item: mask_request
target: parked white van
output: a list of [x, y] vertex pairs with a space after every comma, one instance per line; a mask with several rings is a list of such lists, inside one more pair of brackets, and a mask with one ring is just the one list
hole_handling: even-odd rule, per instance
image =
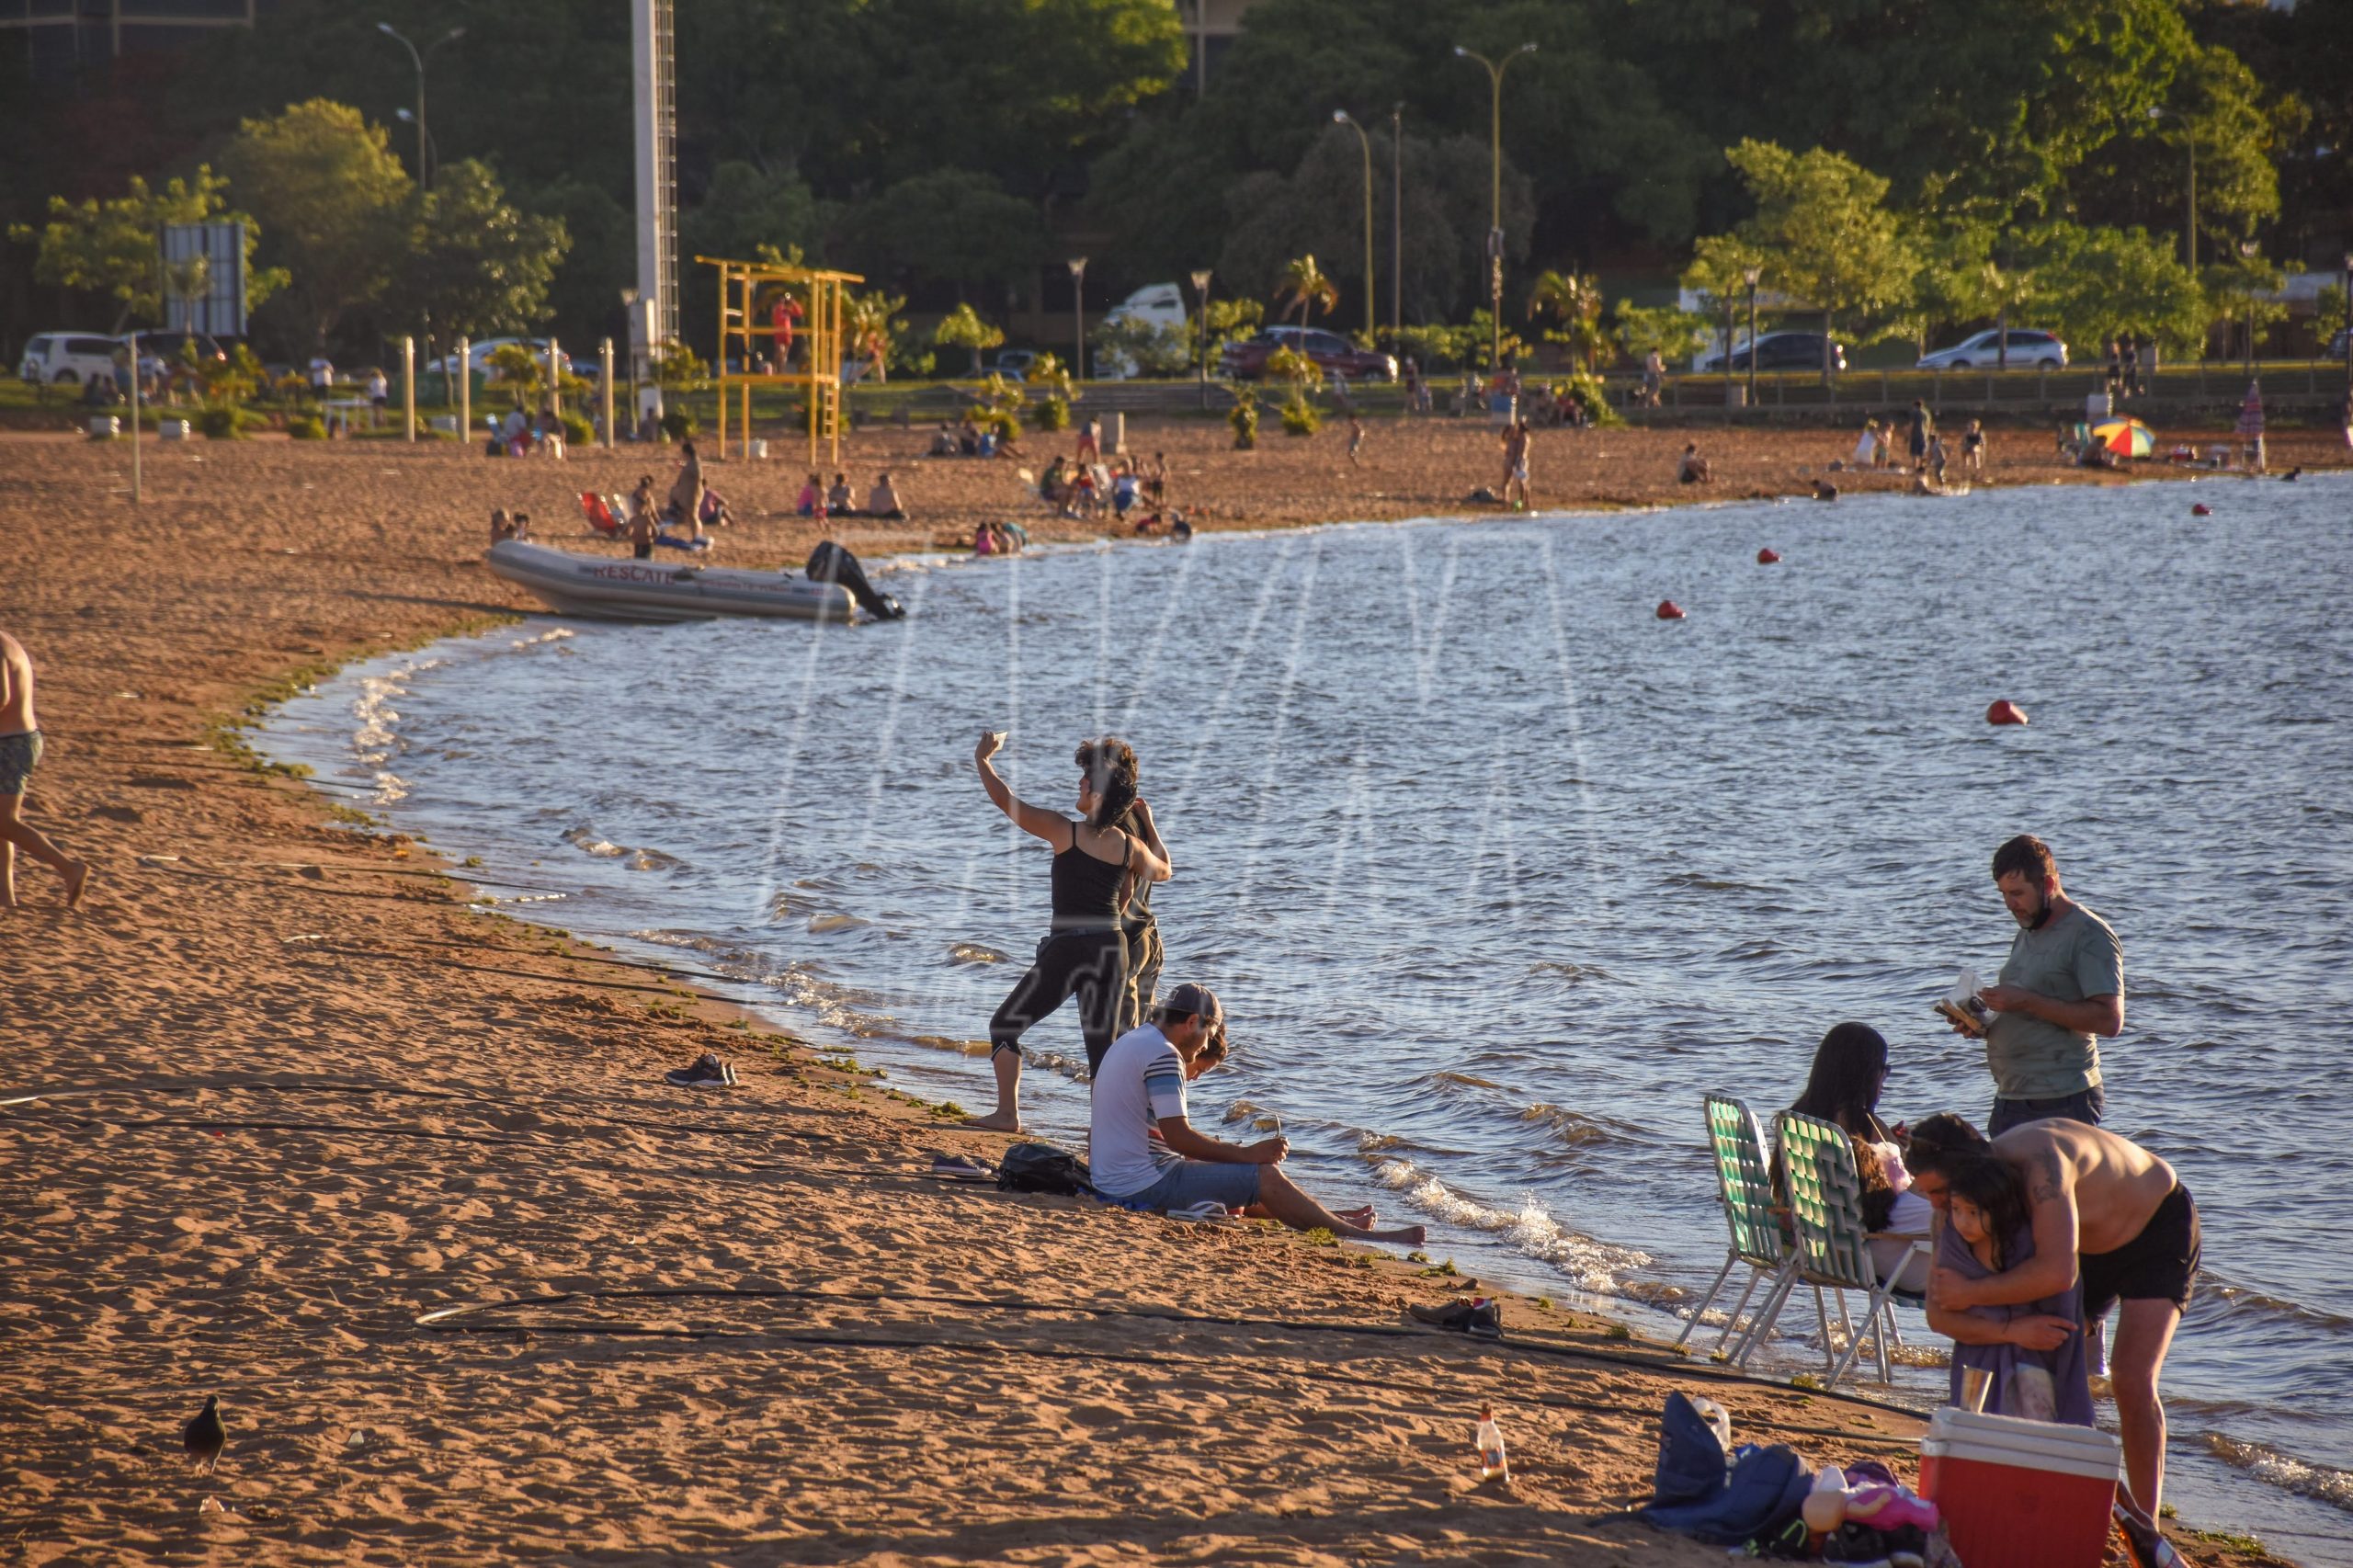
[[[1110, 309], [1104, 319], [1107, 325], [1132, 320], [1174, 330], [1180, 341], [1186, 341], [1189, 325], [1180, 286], [1172, 282], [1144, 286]], [[1125, 380], [1138, 372], [1122, 354], [1099, 352], [1095, 356], [1094, 373], [1098, 380]]]
[[49, 333], [34, 335], [27, 344], [17, 370], [20, 379], [40, 384], [83, 385], [94, 376], [109, 380], [116, 377], [116, 357], [122, 347], [118, 338], [92, 334]]

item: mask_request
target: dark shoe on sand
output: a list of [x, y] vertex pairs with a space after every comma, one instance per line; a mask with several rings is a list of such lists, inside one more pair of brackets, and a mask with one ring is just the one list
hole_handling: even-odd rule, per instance
[[934, 1153], [929, 1172], [934, 1176], [977, 1182], [994, 1182], [997, 1174], [994, 1165], [971, 1156]]
[[666, 1082], [674, 1086], [696, 1088], [717, 1088], [736, 1086], [737, 1080], [732, 1067], [712, 1053], [705, 1052], [690, 1067], [670, 1071], [665, 1075]]
[[1499, 1303], [1485, 1298], [1477, 1298], [1468, 1301], [1458, 1301], [1442, 1306], [1409, 1305], [1408, 1312], [1415, 1321], [1483, 1338], [1500, 1340], [1503, 1335]]

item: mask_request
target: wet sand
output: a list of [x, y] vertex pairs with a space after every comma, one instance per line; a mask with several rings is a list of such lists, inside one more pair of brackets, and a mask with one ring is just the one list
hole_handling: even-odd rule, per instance
[[[479, 562], [490, 506], [523, 507], [551, 543], [576, 543], [573, 491], [626, 489], [642, 455], [507, 463], [445, 449], [265, 442], [145, 447], [146, 504], [129, 506], [126, 449], [71, 440], [0, 441], [0, 520], [16, 544], [0, 615], [37, 659], [48, 752], [27, 815], [98, 868], [84, 910], [63, 914], [46, 871], [20, 866], [21, 910], [0, 917], [1, 1016], [11, 1049], [0, 1121], [11, 1199], [1, 1209], [0, 1535], [25, 1563], [210, 1562], [1716, 1562], [1719, 1551], [1594, 1517], [1647, 1494], [1658, 1406], [1670, 1388], [1713, 1392], [1745, 1437], [1788, 1439], [1812, 1460], [1881, 1458], [1909, 1477], [1916, 1422], [1844, 1399], [1736, 1383], [1548, 1305], [1510, 1303], [1511, 1334], [1586, 1358], [1400, 1333], [1405, 1303], [1445, 1301], [1472, 1282], [1250, 1226], [1206, 1227], [930, 1180], [926, 1152], [1003, 1146], [670, 979], [468, 904], [425, 845], [331, 821], [338, 793], [250, 767], [219, 727], [312, 672], [525, 608]], [[1493, 476], [1483, 431], [1378, 428], [1361, 473], [1332, 436], [1228, 459], [1195, 426], [1169, 435], [1177, 503], [1228, 527], [1431, 514]], [[898, 471], [920, 520], [833, 529], [863, 554], [911, 547], [1015, 506], [1006, 463], [908, 461], [921, 435], [861, 435], [851, 472]], [[1680, 432], [1539, 437], [1539, 498], [1638, 505], [1669, 496]], [[723, 536], [722, 560], [797, 563], [818, 530], [756, 515], [786, 506], [800, 469], [734, 462], [710, 475], [747, 520]], [[1731, 496], [1793, 490], [1814, 437], [1702, 437]], [[419, 1316], [462, 1305], [597, 1289], [714, 1293], [542, 1304], [437, 1332]], [[178, 1427], [217, 1391], [231, 1430], [218, 1475], [190, 1474]], [[1492, 1399], [1514, 1449], [1512, 1485], [1477, 1486], [1469, 1431]], [[733, 1058], [745, 1083], [731, 1094], [670, 1090], [659, 1074], [707, 1049]]]

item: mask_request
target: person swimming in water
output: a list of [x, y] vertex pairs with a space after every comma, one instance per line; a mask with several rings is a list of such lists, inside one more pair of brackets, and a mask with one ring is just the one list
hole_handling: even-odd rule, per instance
[[1119, 824], [1137, 804], [1135, 754], [1126, 743], [1110, 737], [1085, 742], [1076, 749], [1078, 819], [1021, 801], [997, 774], [991, 760], [1005, 742], [1004, 733], [983, 733], [972, 755], [989, 800], [1023, 831], [1055, 847], [1051, 876], [1051, 925], [1031, 964], [991, 1018], [989, 1032], [998, 1104], [992, 1112], [964, 1124], [973, 1130], [1017, 1132], [1022, 1035], [1075, 997], [1090, 1070], [1097, 1068], [1117, 1036], [1130, 972], [1123, 918], [1136, 883], [1165, 881], [1173, 873], [1167, 859]]

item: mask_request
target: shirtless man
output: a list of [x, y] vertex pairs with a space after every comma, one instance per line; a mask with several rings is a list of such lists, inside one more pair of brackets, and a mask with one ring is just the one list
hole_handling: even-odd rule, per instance
[[651, 559], [660, 528], [652, 496], [653, 482], [650, 475], [642, 478], [631, 497], [626, 536], [632, 548], [633, 557], [640, 560]]
[[[2165, 1162], [2123, 1138], [2073, 1119], [2042, 1119], [2016, 1127], [1990, 1143], [1962, 1118], [1948, 1113], [1928, 1118], [1911, 1131], [1906, 1155], [1916, 1191], [1944, 1214], [1949, 1176], [1971, 1161], [1999, 1157], [2024, 1177], [2029, 1193], [2035, 1255], [2011, 1270], [1972, 1281], [1946, 1267], [1934, 1271], [1928, 1288], [1929, 1307], [1939, 1314], [1984, 1305], [2016, 1305], [2063, 1293], [2080, 1277], [2085, 1323], [2097, 1321], [2112, 1303], [2121, 1303], [2110, 1363], [2131, 1501], [2151, 1521], [2161, 1506], [2166, 1426], [2158, 1387], [2161, 1369], [2190, 1295], [2201, 1249], [2200, 1222], [2192, 1198]], [[2063, 1319], [2042, 1319], [2056, 1334], [2074, 1331]]]
[[34, 679], [31, 660], [21, 643], [5, 631], [0, 631], [0, 911], [16, 909], [15, 853], [19, 846], [33, 858], [57, 871], [65, 881], [67, 907], [79, 906], [91, 868], [60, 851], [50, 839], [20, 820], [21, 808], [29, 778], [42, 756], [42, 742], [34, 710]]

